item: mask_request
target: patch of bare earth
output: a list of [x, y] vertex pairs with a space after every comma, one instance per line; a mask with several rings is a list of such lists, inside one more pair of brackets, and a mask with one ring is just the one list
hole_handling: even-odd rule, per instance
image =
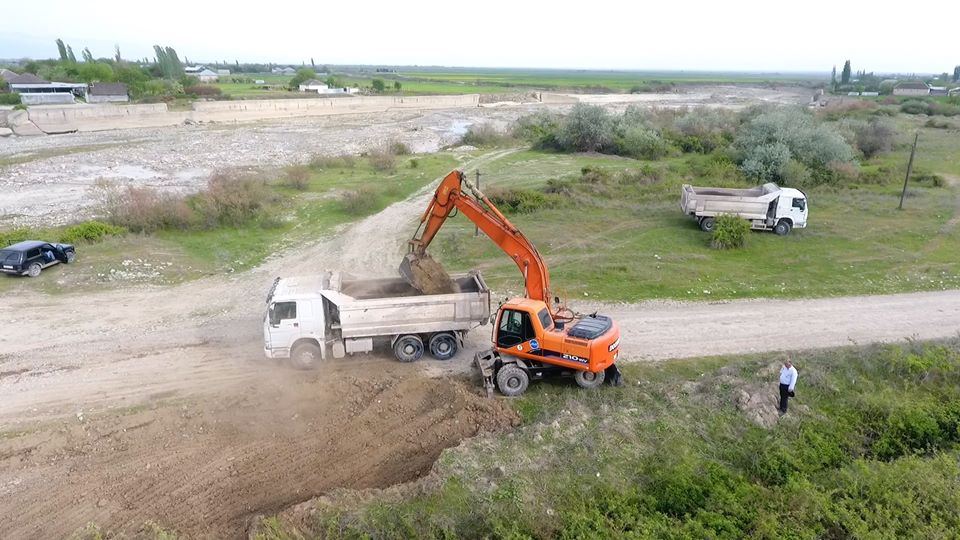
[[373, 369], [344, 370], [338, 367], [306, 375], [292, 371], [268, 381], [239, 385], [200, 400], [162, 401], [134, 408], [86, 417], [82, 414], [51, 421], [28, 431], [8, 433], [0, 441], [0, 528], [8, 538], [65, 538], [93, 521], [108, 533], [132, 534], [148, 520], [190, 537], [235, 538], [244, 536], [253, 515], [274, 513], [335, 488], [381, 488], [416, 479], [428, 472], [441, 451], [481, 432], [500, 430], [519, 423], [515, 413], [499, 401], [484, 399], [460, 381], [426, 379], [405, 366], [384, 363]]

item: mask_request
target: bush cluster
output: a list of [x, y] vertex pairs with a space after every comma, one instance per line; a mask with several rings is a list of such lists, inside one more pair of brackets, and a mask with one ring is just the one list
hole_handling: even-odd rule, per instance
[[214, 97], [222, 95], [222, 91], [219, 87], [212, 85], [195, 84], [195, 85], [187, 86], [183, 88], [184, 93], [192, 96], [205, 97]]
[[277, 199], [263, 180], [251, 177], [239, 177], [218, 172], [210, 178], [205, 189], [192, 195], [163, 192], [153, 188], [131, 186], [121, 187], [111, 183], [99, 182], [94, 191], [99, 203], [99, 209], [109, 223], [122, 227], [134, 232], [151, 232], [167, 229], [208, 229], [220, 226], [238, 226], [256, 219]]
[[353, 215], [365, 215], [377, 209], [379, 205], [379, 201], [376, 193], [370, 186], [362, 186], [355, 189], [346, 191], [341, 195], [340, 200], [341, 207], [344, 212]]
[[17, 105], [21, 104], [20, 94], [15, 92], [11, 93], [0, 93], [0, 105]]
[[491, 188], [485, 193], [491, 202], [505, 213], [531, 213], [543, 209], [556, 207], [559, 201], [551, 195], [540, 191], [520, 188]]
[[489, 123], [472, 124], [461, 138], [460, 144], [478, 147], [493, 147], [509, 145], [513, 142], [513, 138], [508, 134], [499, 130]]
[[95, 243], [109, 236], [118, 236], [127, 233], [125, 228], [100, 221], [93, 220], [84, 222], [67, 227], [60, 234], [58, 240], [64, 243]]
[[318, 170], [338, 168], [355, 168], [356, 160], [352, 155], [329, 156], [317, 155], [311, 157], [308, 165], [311, 169]]
[[305, 191], [309, 187], [310, 175], [310, 167], [303, 165], [294, 165], [286, 168], [281, 184], [287, 187], [301, 191]]
[[750, 231], [750, 225], [748, 221], [737, 216], [729, 214], [722, 214], [716, 217], [710, 244], [713, 249], [735, 249], [744, 247], [747, 241], [747, 237]]
[[901, 112], [909, 114], [923, 114], [928, 115], [955, 116], [960, 115], [960, 107], [951, 103], [944, 103], [932, 100], [918, 100], [909, 100], [902, 103], [900, 107]]
[[850, 164], [855, 162], [854, 151], [837, 130], [816, 120], [811, 114], [801, 109], [783, 108], [759, 114], [744, 124], [736, 135], [735, 146], [742, 153], [741, 170], [748, 176], [761, 181], [782, 181], [787, 164], [792, 160], [810, 169], [812, 178], [819, 182], [831, 182], [831, 164]]
[[367, 160], [371, 167], [377, 171], [384, 172], [394, 171], [396, 167], [396, 159], [393, 153], [385, 151], [375, 151], [368, 154]]

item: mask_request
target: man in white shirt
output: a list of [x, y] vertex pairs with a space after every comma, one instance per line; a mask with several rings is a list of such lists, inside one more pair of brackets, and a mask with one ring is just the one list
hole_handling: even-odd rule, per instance
[[788, 357], [784, 362], [780, 374], [780, 383], [779, 387], [780, 395], [780, 399], [779, 410], [781, 415], [786, 414], [788, 407], [788, 399], [794, 395], [794, 391], [798, 376], [797, 370], [792, 364], [791, 360]]

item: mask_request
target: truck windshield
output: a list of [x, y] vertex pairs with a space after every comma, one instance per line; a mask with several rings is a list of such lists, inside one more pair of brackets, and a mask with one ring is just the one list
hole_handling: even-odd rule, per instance
[[792, 206], [802, 211], [805, 209], [805, 199], [799, 198], [795, 198], [794, 200], [793, 198]]
[[16, 264], [20, 262], [22, 254], [21, 252], [10, 250], [0, 250], [0, 264]]

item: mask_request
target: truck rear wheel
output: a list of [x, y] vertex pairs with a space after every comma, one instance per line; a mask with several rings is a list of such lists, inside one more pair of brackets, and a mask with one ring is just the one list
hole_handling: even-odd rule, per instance
[[396, 342], [393, 349], [396, 358], [401, 362], [412, 362], [421, 358], [424, 351], [424, 346], [422, 341], [417, 335], [406, 335], [399, 338]]
[[789, 234], [792, 228], [790, 222], [784, 219], [778, 222], [774, 228], [774, 232], [778, 235], [785, 236]]
[[454, 357], [458, 351], [458, 342], [455, 336], [452, 334], [444, 332], [445, 333], [438, 333], [432, 336], [429, 341], [429, 347], [431, 355], [438, 360], [448, 360]]
[[498, 372], [496, 378], [498, 388], [503, 395], [510, 397], [521, 395], [527, 388], [529, 384], [529, 377], [526, 371], [514, 364], [509, 364], [502, 367]]
[[315, 343], [302, 343], [295, 346], [292, 351], [290, 357], [290, 363], [294, 368], [305, 370], [314, 369], [318, 366], [322, 359], [321, 350]]
[[715, 224], [715, 219], [712, 217], [705, 217], [700, 220], [700, 226], [701, 230], [708, 233], [713, 231]]
[[582, 388], [587, 389], [591, 389], [599, 387], [604, 382], [605, 374], [603, 371], [595, 373], [587, 371], [577, 371], [574, 377], [577, 384]]

